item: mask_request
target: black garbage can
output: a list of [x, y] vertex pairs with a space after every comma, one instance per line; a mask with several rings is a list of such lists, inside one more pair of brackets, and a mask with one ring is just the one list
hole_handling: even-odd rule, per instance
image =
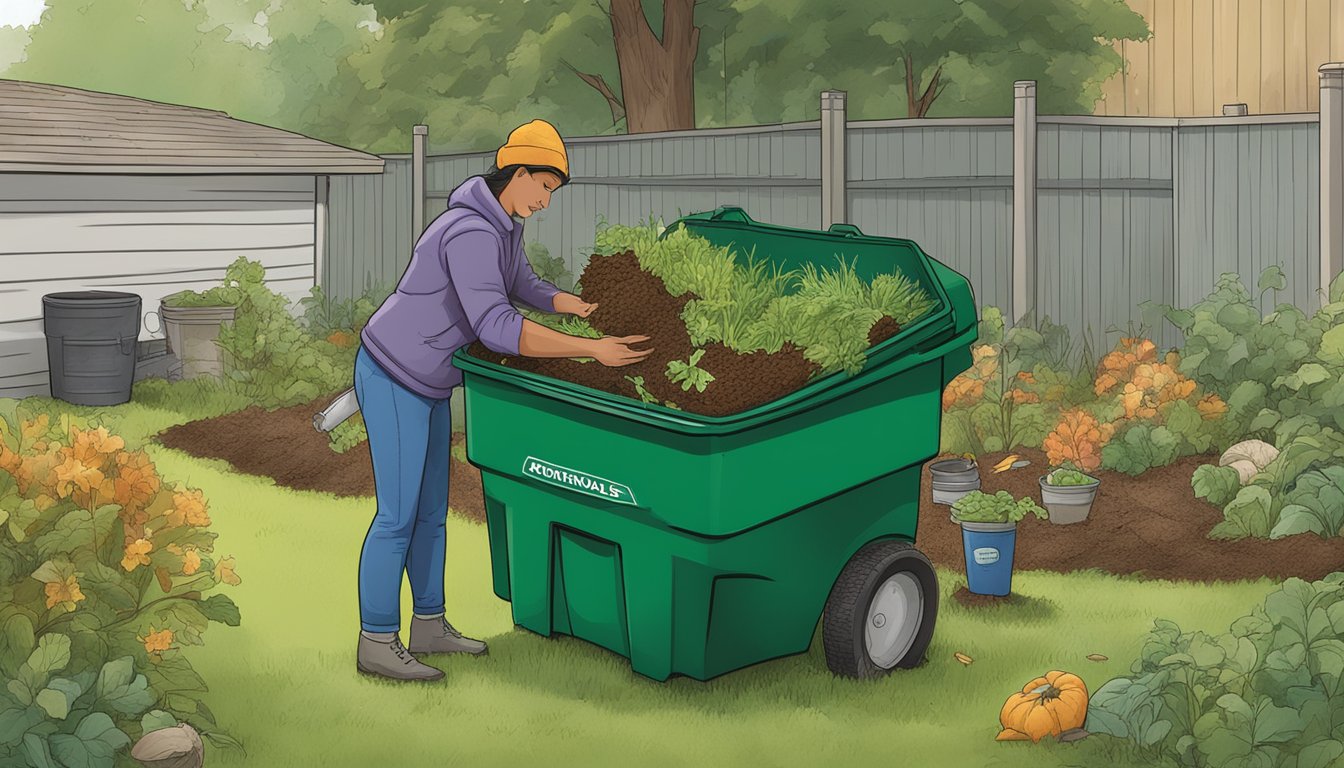
[[54, 293], [43, 296], [43, 320], [48, 352], [51, 396], [76, 405], [100, 406], [121, 404], [130, 401], [135, 369], [142, 301], [137, 294], [96, 290]]

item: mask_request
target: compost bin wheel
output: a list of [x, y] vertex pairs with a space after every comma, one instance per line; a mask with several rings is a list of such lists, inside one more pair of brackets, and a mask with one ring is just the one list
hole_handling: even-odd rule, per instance
[[936, 573], [929, 560], [908, 542], [883, 540], [871, 543], [860, 549], [846, 565], [832, 589], [825, 608], [823, 643], [828, 666], [833, 673], [849, 677], [870, 678], [883, 676], [898, 668], [913, 668], [921, 662], [931, 640], [937, 615], [938, 590]]

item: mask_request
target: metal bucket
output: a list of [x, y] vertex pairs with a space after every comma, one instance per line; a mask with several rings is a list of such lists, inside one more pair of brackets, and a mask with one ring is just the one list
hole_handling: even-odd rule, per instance
[[972, 460], [959, 458], [939, 461], [930, 465], [932, 480], [932, 496], [935, 504], [952, 505], [959, 499], [969, 493], [980, 489], [981, 482], [977, 464]]

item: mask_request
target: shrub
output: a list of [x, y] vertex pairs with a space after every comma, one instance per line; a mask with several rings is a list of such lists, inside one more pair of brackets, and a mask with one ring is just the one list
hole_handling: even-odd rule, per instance
[[127, 451], [123, 440], [102, 427], [85, 426], [68, 417], [24, 416], [16, 403], [0, 416], [0, 631], [0, 676], [6, 680], [0, 699], [0, 764], [106, 766], [143, 731], [187, 721], [218, 745], [238, 746], [217, 725], [201, 698], [207, 687], [182, 653], [183, 646], [202, 644], [209, 621], [239, 625], [239, 610], [225, 594], [205, 595], [220, 584], [240, 584], [233, 557], [216, 558], [207, 502], [200, 491], [162, 478], [145, 451]]
[[1335, 573], [1315, 583], [1289, 578], [1258, 607], [1232, 624], [1228, 632], [1215, 637], [1203, 632], [1184, 632], [1172, 621], [1157, 620], [1128, 676], [1112, 679], [1093, 692], [1084, 729], [1128, 741], [1154, 761], [1165, 758], [1183, 766], [1291, 768], [1328, 768], [1344, 757], [1344, 621], [1344, 573]]
[[1168, 465], [1178, 457], [1180, 444], [1178, 439], [1166, 426], [1157, 426], [1144, 422], [1137, 422], [1123, 429], [1116, 438], [1107, 443], [1101, 450], [1102, 467], [1134, 476], [1153, 468]]
[[1100, 424], [1087, 410], [1075, 409], [1063, 413], [1058, 424], [1046, 438], [1043, 445], [1050, 466], [1074, 465], [1085, 472], [1095, 471], [1102, 465], [1102, 451], [1113, 434], [1113, 424]]

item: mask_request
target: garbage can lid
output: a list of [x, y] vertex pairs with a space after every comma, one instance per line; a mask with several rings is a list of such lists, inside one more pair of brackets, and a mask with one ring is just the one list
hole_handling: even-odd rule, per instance
[[138, 294], [112, 291], [89, 290], [85, 291], [60, 292], [43, 295], [43, 305], [55, 306], [76, 307], [98, 306], [127, 307], [135, 306], [142, 299]]

